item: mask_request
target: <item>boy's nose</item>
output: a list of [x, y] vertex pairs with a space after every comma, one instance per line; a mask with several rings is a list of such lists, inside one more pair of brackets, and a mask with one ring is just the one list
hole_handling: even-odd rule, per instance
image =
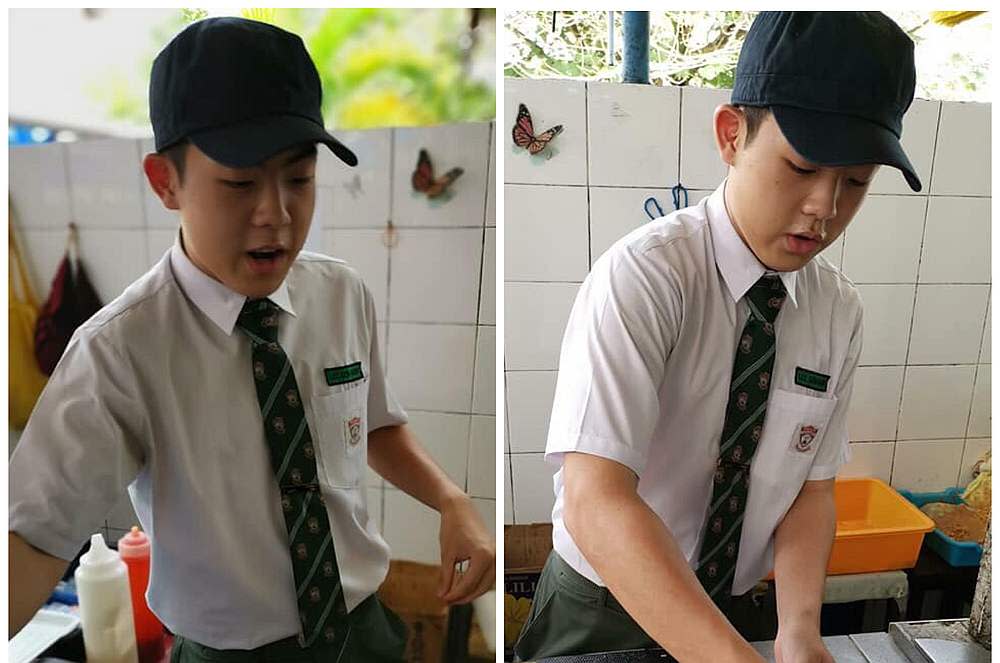
[[825, 233], [826, 222], [837, 215], [837, 200], [840, 185], [837, 178], [821, 178], [816, 184], [806, 201], [803, 213], [816, 219], [820, 232]]
[[287, 201], [279, 182], [271, 181], [263, 184], [260, 200], [254, 215], [255, 225], [285, 225], [291, 223], [291, 216], [287, 208]]

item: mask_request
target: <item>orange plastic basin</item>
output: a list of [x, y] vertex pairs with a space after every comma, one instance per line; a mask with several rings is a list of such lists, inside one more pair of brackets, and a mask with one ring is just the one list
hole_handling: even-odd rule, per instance
[[[827, 573], [831, 575], [873, 572], [912, 568], [916, 563], [924, 535], [934, 529], [933, 521], [884, 482], [874, 478], [854, 478], [835, 480], [836, 532]], [[773, 572], [767, 577], [773, 579]]]
[[916, 564], [924, 535], [934, 529], [933, 521], [884, 482], [875, 478], [839, 479], [835, 483], [835, 498], [837, 513], [836, 534], [828, 570], [830, 575], [871, 572], [911, 568]]

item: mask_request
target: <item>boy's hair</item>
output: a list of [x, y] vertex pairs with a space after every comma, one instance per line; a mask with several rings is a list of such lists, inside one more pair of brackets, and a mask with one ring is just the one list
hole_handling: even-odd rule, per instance
[[187, 149], [189, 142], [188, 138], [181, 141], [170, 146], [158, 153], [169, 159], [177, 171], [181, 186], [183, 185], [185, 169], [185, 162]]
[[760, 127], [766, 119], [771, 113], [770, 107], [766, 106], [755, 106], [737, 105], [737, 107], [743, 111], [747, 124], [747, 132], [745, 146], [749, 146], [756, 135]]

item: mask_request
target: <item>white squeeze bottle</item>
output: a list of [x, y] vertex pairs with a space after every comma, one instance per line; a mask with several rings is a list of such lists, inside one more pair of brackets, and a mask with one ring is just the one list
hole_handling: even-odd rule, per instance
[[137, 663], [137, 651], [128, 579], [127, 567], [117, 552], [108, 548], [100, 533], [92, 535], [90, 550], [82, 556], [75, 574], [86, 659], [88, 663]]

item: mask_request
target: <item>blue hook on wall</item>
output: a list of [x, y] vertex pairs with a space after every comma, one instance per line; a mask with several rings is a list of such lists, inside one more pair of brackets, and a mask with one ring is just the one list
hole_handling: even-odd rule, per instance
[[[644, 203], [644, 208], [645, 212], [650, 219], [651, 220], [664, 216], [664, 212], [655, 197], [648, 197]], [[651, 202], [657, 213], [653, 214], [650, 210], [650, 206]]]
[[[671, 189], [675, 210], [678, 210], [689, 205], [688, 198], [688, 190], [679, 182]], [[680, 195], [683, 194], [683, 205], [680, 204]]]
[[[675, 210], [678, 210], [689, 205], [688, 194], [688, 190], [679, 183], [671, 188], [673, 202]], [[663, 210], [655, 197], [650, 197], [645, 200], [643, 207], [646, 214], [652, 220], [664, 216]], [[654, 209], [655, 207], [656, 215], [651, 211], [650, 207], [651, 203]], [[681, 204], [681, 198], [683, 195], [683, 204]]]

